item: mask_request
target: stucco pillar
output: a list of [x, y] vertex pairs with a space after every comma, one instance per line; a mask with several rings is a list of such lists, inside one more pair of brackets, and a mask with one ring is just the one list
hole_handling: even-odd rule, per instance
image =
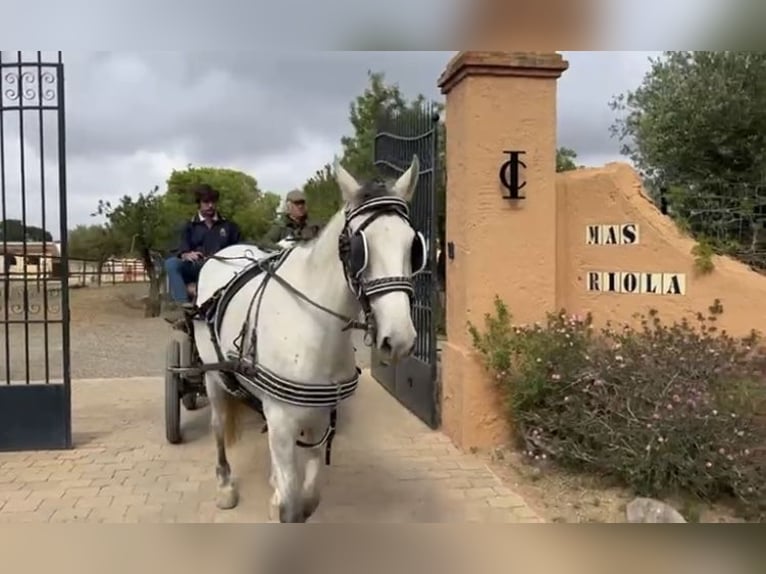
[[[468, 320], [483, 328], [484, 314], [492, 311], [496, 294], [506, 301], [515, 320], [524, 323], [539, 320], [556, 307], [556, 205], [555, 172], [557, 79], [569, 65], [558, 53], [492, 52], [464, 51], [453, 57], [438, 83], [446, 98], [447, 161], [446, 227], [447, 339], [442, 352], [442, 430], [461, 448], [494, 446], [509, 440], [503, 406], [492, 383], [474, 351], [467, 328]], [[527, 181], [521, 192], [525, 199], [506, 200], [498, 172], [508, 157], [503, 150], [522, 150], [526, 169], [521, 168], [521, 181]], [[450, 242], [453, 246], [453, 258], [448, 257]]]

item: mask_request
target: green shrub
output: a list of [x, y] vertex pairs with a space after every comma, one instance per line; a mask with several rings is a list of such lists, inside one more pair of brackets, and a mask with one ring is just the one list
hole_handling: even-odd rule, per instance
[[709, 501], [730, 494], [748, 503], [766, 496], [766, 468], [762, 455], [766, 440], [766, 426], [756, 411], [763, 403], [766, 360], [757, 334], [735, 339], [715, 326], [722, 309], [717, 300], [706, 317], [699, 313], [696, 326], [687, 321], [665, 325], [654, 310], [640, 317], [640, 328], [608, 326], [597, 332], [592, 325], [592, 318], [569, 316], [564, 312], [548, 315], [545, 325], [513, 326], [507, 307], [497, 298], [495, 314], [486, 316], [484, 332], [469, 324], [472, 341], [506, 396], [509, 419], [526, 454], [534, 458], [552, 458], [562, 466], [616, 477], [642, 496], [661, 496], [671, 493], [687, 493]]
[[712, 245], [708, 241], [703, 239], [694, 245], [690, 253], [694, 256], [694, 266], [696, 271], [700, 274], [709, 274], [714, 270], [713, 255], [715, 255], [715, 251]]

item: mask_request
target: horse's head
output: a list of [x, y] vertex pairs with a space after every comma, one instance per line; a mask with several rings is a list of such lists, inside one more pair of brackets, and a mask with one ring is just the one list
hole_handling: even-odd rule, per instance
[[373, 321], [374, 344], [384, 353], [396, 358], [409, 355], [414, 347], [416, 333], [410, 313], [410, 299], [413, 295], [412, 276], [424, 269], [428, 259], [428, 252], [424, 238], [410, 225], [408, 204], [415, 191], [419, 175], [419, 162], [417, 156], [413, 156], [412, 163], [406, 172], [392, 185], [377, 180], [361, 184], [336, 161], [336, 176], [345, 204], [346, 223], [340, 237], [340, 256], [348, 282], [366, 314], [368, 322]]

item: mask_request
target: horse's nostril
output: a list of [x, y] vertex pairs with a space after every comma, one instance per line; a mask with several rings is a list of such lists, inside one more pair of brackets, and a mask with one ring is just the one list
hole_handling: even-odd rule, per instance
[[384, 337], [381, 343], [381, 350], [385, 351], [386, 352], [391, 352], [392, 348], [391, 349], [390, 338], [388, 337]]

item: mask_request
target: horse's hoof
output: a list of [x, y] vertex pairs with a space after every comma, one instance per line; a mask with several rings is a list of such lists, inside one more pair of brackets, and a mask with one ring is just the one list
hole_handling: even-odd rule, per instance
[[219, 489], [217, 494], [216, 505], [219, 509], [224, 510], [235, 508], [238, 503], [238, 492], [232, 485]]
[[304, 522], [308, 520], [314, 514], [318, 507], [320, 502], [320, 496], [314, 496], [306, 499], [303, 504], [303, 514]]
[[269, 503], [268, 515], [271, 522], [280, 522], [279, 517], [279, 494], [275, 489]]

